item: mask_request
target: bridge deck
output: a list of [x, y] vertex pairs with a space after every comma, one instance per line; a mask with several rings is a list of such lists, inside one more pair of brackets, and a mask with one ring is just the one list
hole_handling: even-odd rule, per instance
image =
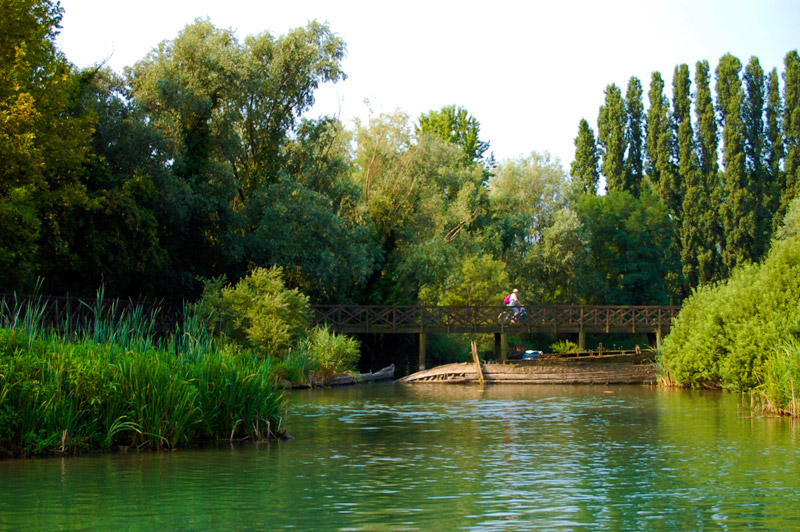
[[510, 319], [509, 307], [494, 306], [381, 306], [334, 305], [312, 305], [314, 324], [325, 324], [333, 330], [343, 333], [425, 333], [432, 332], [455, 333], [579, 333], [667, 333], [680, 308], [676, 306], [601, 306], [549, 305], [528, 307], [524, 316], [515, 320]]

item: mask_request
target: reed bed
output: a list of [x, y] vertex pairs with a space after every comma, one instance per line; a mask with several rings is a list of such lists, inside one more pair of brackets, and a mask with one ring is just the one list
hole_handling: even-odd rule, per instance
[[140, 305], [120, 310], [115, 302], [104, 303], [101, 291], [96, 304], [82, 323], [45, 324], [46, 308], [40, 300], [0, 304], [0, 455], [22, 456], [115, 449], [121, 447], [141, 449], [171, 449], [208, 441], [227, 439], [266, 440], [285, 432], [286, 406], [282, 387], [277, 384], [271, 358], [261, 359], [248, 352], [231, 349], [210, 335], [190, 312], [173, 334], [156, 335], [157, 309], [146, 313]]
[[756, 390], [761, 409], [771, 413], [794, 416], [800, 416], [800, 340], [791, 338], [776, 349], [765, 361], [761, 383]]

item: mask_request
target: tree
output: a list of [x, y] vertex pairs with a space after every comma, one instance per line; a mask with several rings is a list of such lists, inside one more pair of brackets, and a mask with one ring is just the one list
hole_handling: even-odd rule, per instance
[[767, 84], [767, 100], [765, 112], [765, 160], [764, 164], [767, 175], [768, 190], [765, 208], [768, 212], [773, 213], [772, 226], [773, 233], [781, 221], [776, 215], [781, 209], [781, 198], [785, 185], [785, 178], [783, 173], [782, 164], [785, 154], [784, 145], [781, 130], [783, 111], [777, 69], [773, 68], [768, 77]]
[[565, 173], [559, 162], [551, 159], [549, 153], [541, 154], [533, 152], [528, 156], [502, 161], [498, 168], [496, 175], [491, 177], [489, 183], [489, 197], [491, 209], [496, 217], [505, 217], [512, 234], [505, 240], [505, 247], [523, 256], [529, 244], [540, 241], [546, 227], [550, 225], [554, 213], [565, 205], [567, 200], [566, 189], [567, 182]]
[[237, 112], [238, 150], [231, 156], [231, 162], [245, 198], [261, 184], [276, 180], [285, 161], [283, 149], [296, 127], [299, 117], [314, 104], [314, 92], [322, 83], [335, 82], [347, 78], [340, 66], [346, 51], [345, 43], [325, 25], [312, 20], [306, 27], [295, 29], [277, 39], [267, 33], [247, 37], [241, 50], [241, 61], [238, 71], [239, 78], [234, 102]]
[[451, 270], [441, 286], [426, 285], [421, 288], [419, 300], [425, 303], [452, 306], [467, 305], [465, 306], [496, 305], [500, 303], [508, 290], [509, 278], [505, 263], [487, 254], [470, 254], [463, 257], [458, 267]]
[[378, 251], [368, 227], [351, 223], [338, 214], [331, 198], [307, 188], [290, 179], [286, 179], [261, 188], [247, 206], [247, 218], [258, 222], [245, 238], [246, 254], [255, 264], [281, 267], [287, 286], [300, 288], [317, 302], [336, 302], [353, 301], [374, 269]]
[[648, 96], [650, 103], [647, 116], [646, 157], [647, 172], [658, 196], [673, 216], [679, 217], [681, 213], [682, 199], [682, 192], [677, 170], [674, 164], [674, 130], [669, 111], [669, 103], [667, 98], [664, 94], [664, 83], [659, 72], [653, 72]]
[[87, 201], [80, 182], [81, 167], [88, 150], [88, 139], [93, 125], [90, 117], [74, 113], [75, 97], [81, 80], [71, 74], [69, 64], [55, 43], [60, 26], [62, 11], [57, 1], [47, 0], [0, 1], [0, 92], [0, 223], [0, 290], [31, 289], [41, 268], [57, 264], [71, 264], [76, 258], [69, 242], [63, 238], [61, 225], [64, 214]]
[[445, 141], [454, 143], [463, 150], [469, 161], [477, 162], [482, 159], [483, 155], [489, 148], [489, 143], [479, 140], [480, 124], [476, 118], [470, 115], [465, 108], [450, 105], [442, 107], [439, 111], [433, 111], [420, 115], [416, 129], [417, 135], [434, 135]]
[[696, 62], [695, 82], [697, 89], [695, 101], [695, 110], [698, 127], [697, 136], [698, 155], [701, 171], [708, 185], [714, 185], [718, 168], [717, 156], [718, 146], [718, 136], [715, 113], [710, 88], [710, 68], [707, 60]]
[[645, 121], [643, 101], [643, 89], [639, 79], [634, 76], [629, 79], [625, 101], [625, 107], [627, 114], [625, 133], [626, 152], [624, 166], [624, 182], [623, 189], [631, 191], [634, 195], [638, 195], [643, 175], [644, 153], [644, 131]]
[[545, 229], [540, 253], [541, 259], [539, 268], [542, 273], [536, 294], [540, 301], [551, 301], [557, 303], [574, 304], [576, 299], [582, 288], [582, 272], [590, 257], [591, 236], [576, 212], [568, 209], [561, 209], [554, 214], [552, 224]]
[[766, 144], [764, 119], [766, 99], [765, 75], [756, 57], [752, 57], [745, 68], [743, 77], [745, 88], [744, 99], [742, 107], [742, 114], [744, 134], [745, 168], [748, 189], [753, 198], [754, 218], [752, 255], [756, 260], [765, 254], [771, 237], [773, 212], [767, 210], [771, 185], [769, 181], [769, 174], [765, 166], [766, 154], [765, 150]]
[[679, 175], [685, 176], [691, 171], [697, 168], [697, 159], [694, 147], [693, 130], [691, 120], [691, 92], [690, 87], [691, 83], [688, 65], [682, 64], [675, 68], [673, 79], [673, 105], [672, 122], [676, 130], [678, 171]]
[[697, 124], [696, 143], [701, 178], [700, 185], [706, 192], [708, 202], [701, 220], [701, 232], [706, 243], [706, 251], [698, 256], [699, 270], [698, 282], [722, 279], [723, 269], [720, 255], [722, 228], [718, 213], [721, 199], [718, 177], [718, 134], [716, 116], [710, 90], [710, 70], [708, 62], [704, 60], [696, 62], [695, 83], [697, 90], [695, 101], [695, 111]]
[[144, 118], [166, 139], [166, 158], [171, 161], [169, 176], [160, 183], [159, 212], [164, 244], [169, 260], [164, 283], [175, 288], [178, 294], [191, 294], [197, 290], [197, 277], [215, 277], [226, 273], [243, 259], [242, 235], [244, 223], [233, 203], [238, 188], [233, 169], [228, 162], [226, 154], [235, 148], [235, 115], [231, 110], [232, 92], [237, 84], [236, 71], [240, 55], [238, 43], [232, 31], [218, 29], [207, 20], [197, 20], [182, 30], [174, 40], [164, 41], [126, 72], [132, 96], [144, 114]]
[[785, 69], [783, 74], [784, 82], [784, 102], [782, 130], [785, 146], [784, 175], [785, 181], [780, 210], [775, 216], [781, 216], [787, 212], [788, 206], [794, 198], [800, 195], [800, 54], [795, 50], [786, 54], [784, 61]]
[[701, 257], [707, 252], [707, 246], [702, 229], [702, 220], [708, 207], [707, 192], [700, 174], [696, 153], [694, 149], [694, 137], [691, 121], [691, 108], [690, 75], [688, 65], [683, 64], [676, 67], [673, 77], [673, 123], [677, 130], [677, 149], [678, 171], [684, 185], [684, 194], [679, 227], [682, 274], [690, 289], [696, 287], [707, 274], [702, 270]]
[[624, 189], [624, 179], [625, 129], [627, 120], [624, 101], [621, 94], [621, 90], [614, 83], [605, 88], [605, 103], [600, 108], [598, 119], [598, 142], [599, 150], [602, 156], [602, 172], [606, 179], [608, 191]]
[[465, 255], [483, 252], [480, 228], [487, 206], [483, 167], [470, 161], [460, 146], [434, 135], [425, 135], [415, 138], [407, 115], [399, 112], [371, 117], [366, 125], [357, 122], [356, 149], [354, 180], [361, 188], [366, 219], [373, 229], [375, 241], [382, 254], [382, 270], [371, 277], [367, 288], [369, 300], [407, 304], [417, 303], [422, 285], [440, 286], [453, 270], [459, 268]]
[[237, 66], [241, 61], [241, 53], [235, 36], [231, 30], [218, 29], [207, 20], [198, 20], [182, 29], [174, 40], [162, 42], [143, 59], [126, 71], [133, 96], [153, 123], [171, 143], [171, 155], [174, 159], [173, 170], [178, 177], [196, 185], [205, 181], [227, 179], [231, 172], [223, 168], [227, 150], [233, 149], [225, 142], [234, 139], [234, 114], [230, 111], [234, 88], [238, 85]]
[[745, 125], [742, 119], [742, 110], [744, 103], [744, 93], [739, 75], [741, 68], [741, 62], [729, 53], [721, 58], [716, 71], [717, 107], [722, 128], [724, 173], [723, 200], [721, 214], [724, 231], [724, 243], [722, 257], [725, 267], [730, 271], [738, 264], [754, 258], [753, 248], [756, 228], [754, 195], [750, 189], [745, 171]]
[[43, 266], [40, 272], [49, 282], [70, 293], [91, 294], [102, 284], [107, 295], [162, 295], [159, 278], [163, 275], [166, 257], [160, 241], [157, 213], [158, 185], [167, 175], [165, 161], [158, 156], [162, 143], [159, 135], [143, 119], [135, 103], [126, 97], [123, 79], [108, 68], [91, 68], [75, 73], [81, 80], [82, 89], [74, 109], [79, 115], [92, 116], [95, 125], [83, 166], [81, 183], [85, 199], [63, 214], [60, 226], [61, 234], [72, 250], [72, 260]]
[[574, 141], [576, 148], [575, 156], [570, 169], [574, 191], [580, 194], [596, 194], [599, 181], [599, 171], [598, 167], [599, 161], [598, 149], [595, 140], [594, 133], [589, 124], [584, 118], [580, 120], [578, 135]]
[[636, 198], [626, 191], [611, 191], [605, 196], [584, 196], [579, 203], [577, 211], [588, 235], [591, 235], [590, 254], [579, 277], [584, 282], [580, 299], [588, 304], [654, 304], [675, 301], [677, 295], [673, 280], [675, 272], [679, 271], [679, 258], [674, 252], [674, 248], [667, 244], [675, 239], [674, 229], [666, 209], [648, 189], [644, 189], [640, 197]]

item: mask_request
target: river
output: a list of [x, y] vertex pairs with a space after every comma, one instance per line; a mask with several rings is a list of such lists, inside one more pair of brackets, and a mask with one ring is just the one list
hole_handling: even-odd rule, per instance
[[0, 461], [0, 530], [340, 530], [344, 531], [457, 530], [793, 530], [800, 517], [800, 428], [796, 421], [753, 415], [737, 394], [630, 386], [494, 386], [385, 384], [350, 388], [294, 392], [290, 393], [289, 431], [295, 439], [261, 444], [243, 443], [164, 453], [142, 453]]

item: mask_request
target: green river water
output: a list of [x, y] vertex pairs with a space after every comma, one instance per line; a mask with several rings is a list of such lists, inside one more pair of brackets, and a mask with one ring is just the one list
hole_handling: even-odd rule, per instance
[[166, 453], [127, 454], [0, 461], [0, 530], [334, 530], [357, 531], [408, 530], [796, 530], [800, 528], [800, 428], [795, 421], [752, 415], [739, 395], [671, 390], [634, 386], [486, 386], [388, 384], [290, 393], [289, 431], [295, 439], [265, 444], [248, 443]]

